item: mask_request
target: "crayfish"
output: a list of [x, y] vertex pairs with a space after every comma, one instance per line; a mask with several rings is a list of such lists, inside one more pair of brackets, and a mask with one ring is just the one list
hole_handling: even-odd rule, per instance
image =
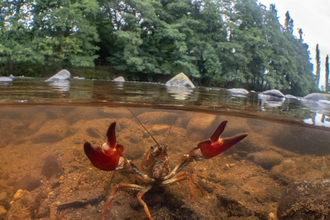
[[138, 120], [140, 124], [144, 127], [149, 134], [156, 143], [156, 145], [150, 147], [150, 149], [144, 155], [141, 163], [137, 166], [135, 165], [123, 155], [124, 147], [116, 142], [115, 128], [116, 122], [111, 123], [107, 131], [107, 142], [100, 147], [94, 148], [87, 140], [84, 145], [84, 149], [85, 153], [93, 165], [97, 168], [106, 171], [123, 171], [130, 172], [141, 185], [124, 183], [120, 183], [114, 186], [110, 191], [110, 195], [105, 203], [101, 213], [102, 217], [102, 220], [104, 220], [106, 210], [109, 208], [117, 190], [124, 190], [129, 189], [138, 190], [137, 198], [139, 202], [143, 207], [150, 220], [154, 220], [153, 219], [146, 204], [142, 199], [143, 195], [155, 185], [166, 185], [172, 183], [188, 180], [188, 184], [190, 193], [190, 198], [196, 200], [192, 185], [194, 184], [201, 192], [203, 196], [206, 194], [203, 189], [193, 177], [187, 172], [181, 170], [193, 161], [200, 161], [214, 157], [227, 150], [246, 137], [247, 133], [228, 138], [221, 138], [219, 137], [224, 130], [227, 123], [227, 121], [223, 121], [208, 140], [201, 142], [194, 148], [186, 154], [181, 157], [178, 163], [171, 172], [169, 165], [168, 146], [165, 144], [158, 144], [141, 122]]

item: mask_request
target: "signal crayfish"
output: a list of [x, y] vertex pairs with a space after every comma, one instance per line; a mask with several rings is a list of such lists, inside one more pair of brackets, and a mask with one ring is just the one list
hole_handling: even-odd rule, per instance
[[[157, 142], [135, 115], [133, 114], [142, 126], [156, 143], [156, 145], [152, 146], [144, 155], [141, 163], [137, 166], [135, 165], [123, 155], [124, 147], [116, 142], [116, 137], [115, 130], [116, 122], [111, 123], [107, 131], [107, 142], [98, 147], [94, 148], [87, 140], [84, 145], [85, 153], [93, 165], [97, 168], [106, 171], [124, 171], [133, 174], [135, 178], [142, 185], [124, 183], [120, 183], [114, 186], [110, 191], [110, 195], [105, 203], [101, 214], [103, 220], [105, 219], [105, 213], [110, 206], [117, 190], [125, 190], [127, 189], [138, 190], [137, 197], [139, 203], [143, 206], [146, 213], [150, 220], [154, 220], [153, 219], [146, 204], [142, 199], [143, 195], [155, 185], [166, 185], [172, 183], [179, 182], [187, 180], [190, 193], [190, 199], [196, 200], [192, 185], [194, 184], [201, 192], [203, 196], [206, 194], [203, 189], [193, 177], [190, 173], [181, 170], [193, 161], [200, 161], [214, 157], [227, 150], [246, 137], [247, 133], [227, 138], [220, 138], [221, 133], [224, 131], [227, 121], [223, 121], [208, 140], [201, 142], [194, 148], [182, 156], [173, 170], [171, 172], [169, 165], [168, 146], [165, 144], [158, 144]], [[169, 130], [171, 130], [172, 125]]]

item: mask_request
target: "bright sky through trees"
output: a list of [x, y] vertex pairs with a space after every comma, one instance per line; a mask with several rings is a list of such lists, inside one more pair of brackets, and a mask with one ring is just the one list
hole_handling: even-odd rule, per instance
[[313, 72], [315, 75], [316, 67], [315, 55], [316, 53], [316, 44], [319, 43], [321, 64], [320, 85], [321, 86], [325, 84], [325, 59], [327, 54], [330, 54], [330, 44], [329, 40], [330, 32], [330, 0], [317, 0], [313, 1], [303, 0], [259, 0], [259, 2], [265, 5], [269, 9], [269, 4], [275, 4], [278, 12], [279, 21], [282, 25], [284, 24], [285, 16], [286, 11], [289, 11], [291, 17], [294, 21], [294, 35], [298, 37], [298, 28], [302, 28], [303, 32], [303, 36], [304, 42], [309, 45], [309, 49], [311, 53], [310, 57], [312, 58], [311, 62], [312, 62], [314, 66]]

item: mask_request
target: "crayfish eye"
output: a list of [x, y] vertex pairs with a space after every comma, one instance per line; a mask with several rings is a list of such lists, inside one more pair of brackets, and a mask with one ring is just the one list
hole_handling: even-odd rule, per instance
[[154, 148], [154, 146], [151, 146], [150, 149], [153, 150]]

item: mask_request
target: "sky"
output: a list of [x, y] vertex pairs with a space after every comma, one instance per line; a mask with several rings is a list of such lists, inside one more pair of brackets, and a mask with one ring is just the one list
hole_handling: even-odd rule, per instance
[[321, 66], [320, 83], [320, 87], [325, 84], [325, 61], [327, 53], [330, 57], [330, 0], [262, 0], [258, 0], [258, 2], [266, 6], [269, 11], [269, 4], [275, 4], [278, 12], [279, 21], [283, 26], [286, 11], [289, 11], [291, 17], [294, 21], [294, 35], [298, 37], [298, 28], [302, 28], [303, 34], [304, 43], [307, 43], [309, 46], [311, 61], [313, 64], [313, 72], [315, 75], [316, 67], [316, 63], [315, 59], [316, 51], [316, 44], [319, 43]]

